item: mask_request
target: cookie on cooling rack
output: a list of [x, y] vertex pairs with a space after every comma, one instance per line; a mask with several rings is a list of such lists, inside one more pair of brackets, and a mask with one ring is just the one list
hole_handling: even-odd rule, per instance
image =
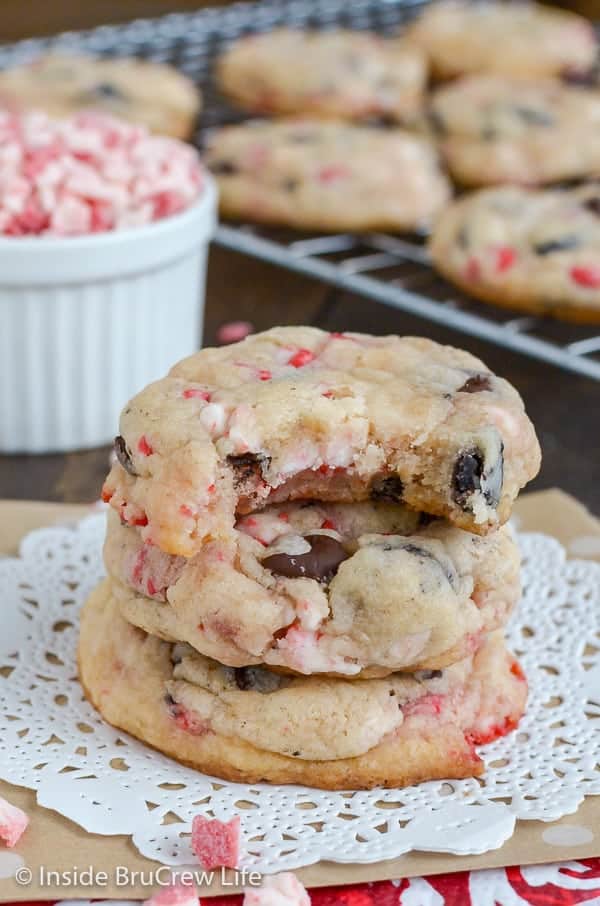
[[427, 73], [425, 59], [421, 51], [397, 39], [387, 40], [371, 33], [343, 30], [321, 31], [304, 31], [281, 28], [268, 33], [246, 36], [235, 42], [218, 61], [217, 76], [221, 89], [239, 106], [254, 113], [275, 114], [304, 114], [353, 120], [371, 117], [381, 117], [402, 121], [415, 115], [421, 108]]
[[501, 635], [492, 634], [475, 655], [439, 673], [395, 674], [385, 679], [354, 680], [283, 676], [259, 667], [233, 669], [208, 659], [184, 644], [169, 644], [130, 625], [121, 615], [109, 580], [103, 581], [82, 610], [79, 655], [80, 676], [87, 696], [106, 720], [179, 761], [211, 775], [242, 782], [298, 783], [328, 789], [351, 789], [406, 786], [423, 780], [481, 775], [484, 766], [472, 744], [491, 741], [516, 726], [524, 710], [528, 687], [517, 663], [507, 651]]
[[5, 107], [21, 109], [40, 109], [55, 117], [66, 117], [80, 110], [91, 109], [104, 111], [134, 123], [144, 125], [154, 132], [186, 139], [191, 133], [201, 105], [201, 94], [192, 81], [171, 66], [131, 58], [111, 59], [53, 53], [38, 58], [30, 63], [0, 72], [0, 103]]
[[117, 460], [104, 484], [103, 497], [126, 523], [140, 527], [144, 539], [168, 553], [189, 557], [200, 552], [206, 541], [231, 537], [236, 517], [274, 503], [302, 499], [342, 502], [373, 500], [401, 502], [418, 511], [444, 516], [457, 526], [482, 535], [499, 527], [509, 516], [519, 489], [538, 472], [540, 453], [535, 433], [516, 390], [469, 353], [422, 338], [329, 333], [311, 327], [284, 327], [260, 333], [226, 347], [204, 349], [176, 365], [167, 377], [150, 385], [130, 401], [122, 412], [116, 446]]
[[253, 121], [215, 131], [210, 139], [205, 160], [219, 184], [221, 213], [226, 217], [307, 229], [330, 231], [361, 231], [378, 229], [394, 231], [415, 230], [429, 223], [450, 197], [450, 186], [439, 166], [435, 150], [427, 140], [407, 132], [310, 119], [294, 119], [275, 121]]
[[596, 39], [591, 23], [573, 12], [526, 2], [502, 3], [489, 0], [482, 2], [463, 2], [459, 0], [443, 0], [429, 4], [408, 33], [410, 38], [428, 57], [436, 78], [449, 78], [469, 73], [486, 72], [515, 76], [542, 76], [569, 74], [585, 71], [593, 65], [596, 54]]
[[464, 78], [437, 90], [431, 99], [428, 120], [446, 164], [457, 181], [465, 186], [479, 186], [502, 183], [542, 184], [600, 174], [600, 92], [566, 85], [555, 79], [529, 80], [489, 75], [479, 75]]
[[202, 653], [234, 668], [264, 663], [303, 674], [321, 673], [351, 676], [384, 676], [397, 670], [438, 669], [470, 655], [483, 634], [504, 625], [520, 594], [518, 550], [506, 526], [485, 537], [471, 535], [440, 520], [422, 526], [422, 516], [398, 504], [367, 502], [355, 504], [321, 504], [305, 501], [275, 505], [239, 519], [231, 541], [209, 541], [195, 558], [174, 557], [144, 543], [139, 528], [123, 525], [115, 512], [111, 513], [104, 552], [107, 570], [121, 586], [115, 593], [121, 602], [121, 613], [131, 622], [150, 633], [172, 641], [183, 640]]
[[485, 190], [463, 197], [448, 207], [437, 222], [430, 243], [430, 249], [436, 268], [449, 279], [475, 297], [521, 311], [579, 322], [600, 323], [600, 182], [570, 189], [532, 190], [515, 187], [503, 187]]

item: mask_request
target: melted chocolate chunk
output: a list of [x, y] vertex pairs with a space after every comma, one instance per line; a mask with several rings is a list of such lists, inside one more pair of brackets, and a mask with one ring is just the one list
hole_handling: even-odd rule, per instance
[[[544, 256], [556, 252], [573, 249], [580, 245], [580, 241], [578, 237], [574, 235], [566, 235], [566, 236], [551, 240], [548, 240], [534, 245], [534, 250], [537, 255]], [[600, 204], [600, 199], [597, 200]], [[600, 214], [600, 207], [598, 212]]]
[[491, 126], [485, 126], [481, 131], [481, 136], [482, 140], [486, 141], [494, 141], [498, 136], [498, 131], [495, 127]]
[[236, 668], [234, 671], [235, 682], [238, 689], [245, 691], [252, 689], [255, 685], [253, 672], [251, 668], [244, 667], [242, 668]]
[[433, 515], [423, 512], [422, 511], [419, 515], [418, 523], [420, 527], [425, 527], [435, 521], [437, 517]]
[[437, 670], [429, 670], [417, 671], [415, 674], [415, 678], [419, 681], [423, 681], [442, 678], [442, 670]]
[[236, 486], [250, 480], [262, 477], [263, 465], [270, 463], [270, 458], [263, 454], [249, 453], [238, 455], [231, 455], [227, 456], [227, 462], [234, 470], [234, 482]]
[[129, 450], [123, 437], [119, 435], [115, 438], [114, 445], [114, 449], [117, 459], [121, 465], [131, 476], [136, 477], [138, 474], [135, 469]]
[[514, 110], [519, 118], [529, 125], [548, 127], [553, 125], [555, 121], [553, 117], [548, 112], [534, 108], [523, 106], [515, 106]]
[[583, 203], [583, 207], [595, 215], [600, 217], [600, 196], [595, 196], [588, 199]]
[[453, 499], [463, 508], [468, 505], [468, 499], [471, 494], [480, 489], [483, 472], [483, 457], [480, 451], [476, 450], [463, 451], [456, 460], [453, 475]]
[[466, 510], [470, 509], [469, 499], [472, 494], [478, 491], [482, 493], [486, 502], [489, 506], [496, 507], [500, 500], [503, 481], [503, 445], [501, 444], [498, 459], [486, 470], [482, 451], [476, 448], [463, 451], [458, 457], [455, 464], [453, 475], [453, 498], [457, 504]]
[[401, 502], [404, 488], [401, 479], [396, 475], [392, 475], [387, 477], [377, 478], [373, 481], [370, 490], [369, 495], [372, 500], [388, 502]]
[[254, 691], [263, 694], [268, 694], [275, 691], [288, 683], [289, 679], [258, 666], [248, 666], [250, 667], [234, 668], [233, 675], [237, 688], [241, 691]]
[[295, 578], [302, 577], [315, 579], [321, 582], [328, 582], [333, 578], [342, 562], [350, 557], [340, 542], [326, 535], [308, 535], [304, 538], [311, 548], [307, 553], [296, 555], [279, 553], [268, 556], [262, 560], [262, 565], [276, 574], [289, 578]]
[[438, 137], [443, 137], [447, 134], [447, 130], [445, 121], [441, 114], [434, 109], [430, 109], [427, 113], [427, 120], [431, 128], [434, 135]]
[[465, 250], [469, 248], [469, 239], [468, 232], [465, 226], [463, 224], [458, 231], [455, 240], [458, 247]]
[[579, 70], [567, 69], [560, 74], [563, 81], [570, 85], [585, 87], [596, 87], [598, 83], [598, 75], [595, 68], [584, 70]]
[[217, 160], [208, 164], [210, 170], [213, 174], [223, 176], [231, 176], [235, 175], [239, 172], [239, 168], [232, 162], [228, 160]]
[[164, 697], [164, 701], [167, 708], [172, 716], [176, 716], [179, 709], [179, 705], [170, 693], [166, 693]]
[[459, 388], [457, 392], [467, 393], [472, 394], [492, 390], [490, 379], [490, 375], [483, 373], [478, 373], [467, 379], [463, 385]]
[[126, 97], [118, 87], [109, 82], [99, 82], [90, 89], [89, 95], [97, 99], [116, 100], [126, 100]]

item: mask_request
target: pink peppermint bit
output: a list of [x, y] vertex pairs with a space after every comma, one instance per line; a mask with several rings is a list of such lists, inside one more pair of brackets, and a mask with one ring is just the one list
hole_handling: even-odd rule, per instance
[[15, 846], [23, 834], [29, 823], [29, 819], [25, 812], [0, 797], [0, 839], [4, 841], [7, 847], [11, 848]]
[[102, 113], [82, 112], [65, 119], [52, 119], [40, 112], [17, 112], [0, 109], [0, 233], [7, 236], [40, 235], [73, 236], [137, 227], [180, 212], [196, 202], [203, 189], [204, 176], [197, 151], [185, 143], [162, 136], [150, 135], [145, 128], [126, 123]]
[[576, 265], [571, 268], [570, 273], [572, 279], [578, 284], [584, 287], [593, 289], [600, 288], [600, 266], [594, 265]]
[[225, 345], [240, 341], [250, 334], [254, 332], [254, 326], [251, 322], [245, 321], [235, 321], [222, 324], [218, 329], [216, 335], [217, 342], [222, 345]]
[[183, 398], [186, 399], [198, 398], [208, 402], [210, 401], [211, 395], [208, 391], [198, 388], [186, 388], [182, 393]]
[[316, 358], [313, 352], [305, 348], [301, 348], [289, 358], [288, 364], [296, 368], [302, 367], [308, 364]]
[[349, 167], [343, 164], [333, 164], [322, 167], [319, 171], [318, 176], [319, 181], [326, 184], [342, 179], [347, 178], [351, 175], [351, 171]]
[[495, 255], [495, 267], [497, 272], [500, 273], [507, 271], [513, 266], [516, 261], [517, 255], [515, 249], [507, 246], [504, 246], [497, 249]]
[[201, 815], [196, 815], [193, 820], [191, 845], [192, 850], [205, 870], [210, 870], [220, 867], [236, 868], [238, 866], [240, 846], [240, 817], [236, 816], [228, 822], [223, 822], [217, 819], [208, 819]]
[[245, 888], [243, 906], [310, 906], [310, 898], [308, 892], [294, 874], [290, 872], [285, 872], [280, 874], [264, 877], [261, 888]]
[[144, 906], [201, 906], [196, 888], [192, 885], [183, 884], [174, 880], [169, 886], [165, 887], [156, 893], [145, 902]]
[[144, 434], [142, 435], [138, 442], [138, 450], [141, 454], [145, 456], [149, 456], [153, 454], [153, 449], [151, 445], [148, 441]]
[[472, 281], [478, 281], [481, 276], [481, 269], [479, 261], [475, 258], [471, 257], [468, 261], [465, 268], [465, 276], [467, 280]]

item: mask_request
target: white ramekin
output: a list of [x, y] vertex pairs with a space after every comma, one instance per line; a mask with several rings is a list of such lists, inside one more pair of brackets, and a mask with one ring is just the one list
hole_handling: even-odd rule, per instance
[[207, 249], [216, 223], [217, 195], [214, 183], [208, 176], [200, 202], [180, 214], [138, 228], [80, 237], [0, 237], [0, 452], [46, 452], [71, 450], [103, 445], [117, 433], [119, 411], [128, 399], [150, 382], [164, 375], [172, 364], [199, 347], [202, 335]]

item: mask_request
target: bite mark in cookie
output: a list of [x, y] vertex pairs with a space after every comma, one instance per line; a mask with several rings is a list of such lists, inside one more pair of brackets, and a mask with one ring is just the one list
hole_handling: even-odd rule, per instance
[[[312, 328], [279, 328], [226, 347], [204, 350], [175, 367], [169, 376], [141, 392], [122, 414], [119, 448], [123, 461], [113, 467], [104, 487], [104, 496], [127, 522], [148, 525], [143, 538], [170, 553], [190, 557], [209, 539], [225, 539], [232, 531], [236, 514], [253, 512], [270, 503], [301, 499], [402, 501], [416, 510], [445, 517], [469, 531], [486, 533], [506, 520], [519, 488], [537, 473], [540, 449], [518, 394], [510, 385], [486, 371], [482, 363], [468, 354], [421, 339], [326, 333]], [[468, 507], [457, 497], [452, 475], [458, 454], [475, 446], [484, 452], [483, 486], [473, 488]], [[488, 373], [487, 392], [460, 392], [469, 376]], [[493, 466], [500, 457], [503, 444], [503, 468]]]

